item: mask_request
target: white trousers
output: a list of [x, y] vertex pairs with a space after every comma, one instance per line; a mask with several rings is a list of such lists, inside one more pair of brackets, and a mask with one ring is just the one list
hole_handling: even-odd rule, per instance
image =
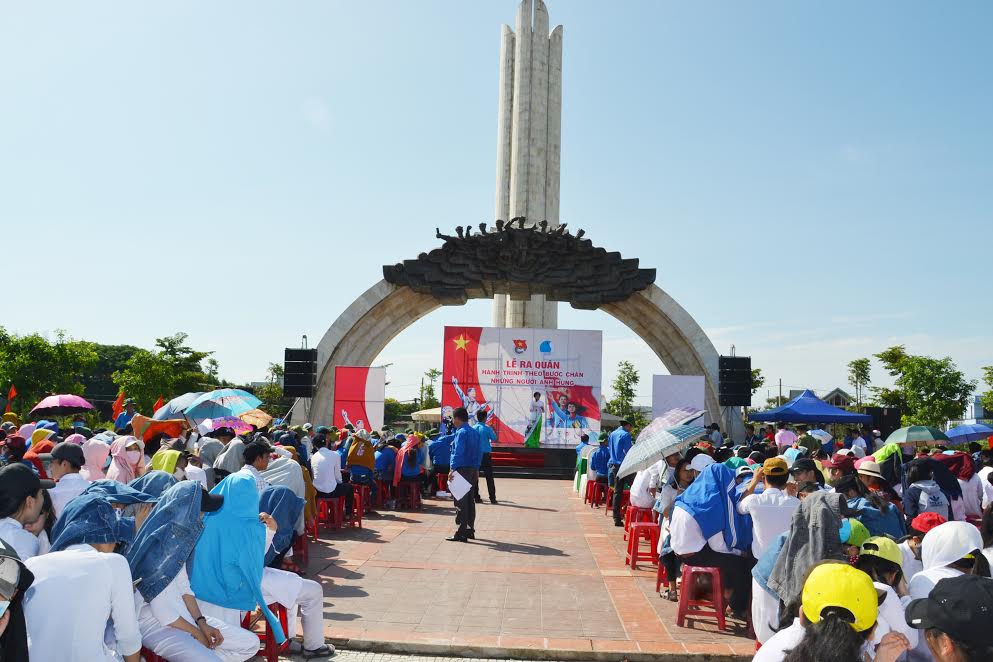
[[[303, 648], [310, 650], [316, 649], [325, 644], [323, 611], [324, 603], [323, 591], [321, 585], [313, 580], [301, 579], [298, 592], [296, 596], [295, 606], [299, 607], [303, 633]], [[268, 572], [269, 568], [263, 576], [262, 589], [264, 598], [268, 601], [276, 596], [267, 589], [273, 588], [272, 584], [276, 583], [277, 574], [285, 571]], [[295, 633], [295, 612], [294, 605], [290, 604], [287, 608], [290, 623], [288, 637], [292, 637]]]
[[240, 627], [236, 627], [214, 618], [207, 618], [208, 624], [220, 630], [223, 640], [222, 644], [214, 649], [207, 648], [189, 634], [176, 628], [161, 625], [158, 620], [153, 619], [143, 619], [140, 625], [143, 645], [170, 662], [243, 662], [252, 658], [258, 653], [260, 642], [257, 635]]
[[758, 582], [753, 578], [752, 583], [752, 602], [751, 607], [752, 623], [756, 638], [760, 643], [765, 644], [775, 633], [772, 629], [772, 625], [778, 625], [779, 619], [779, 601], [762, 588]]

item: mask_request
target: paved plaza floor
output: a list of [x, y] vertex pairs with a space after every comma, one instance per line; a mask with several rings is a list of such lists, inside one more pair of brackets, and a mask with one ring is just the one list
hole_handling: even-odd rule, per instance
[[321, 542], [311, 544], [307, 576], [324, 583], [328, 636], [342, 649], [411, 654], [524, 659], [689, 659], [750, 660], [755, 644], [744, 634], [719, 633], [711, 620], [675, 626], [676, 604], [662, 600], [655, 591], [655, 567], [647, 563], [634, 572], [625, 566], [622, 532], [601, 509], [590, 509], [567, 481], [497, 479], [498, 505], [484, 503], [477, 508], [477, 540], [464, 544], [445, 540], [454, 530], [454, 509], [450, 500], [425, 500], [423, 511], [386, 511], [366, 518], [362, 530], [321, 531]]

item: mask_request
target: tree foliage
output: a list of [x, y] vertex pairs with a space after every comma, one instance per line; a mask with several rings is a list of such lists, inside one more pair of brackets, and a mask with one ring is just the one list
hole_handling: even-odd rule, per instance
[[874, 388], [878, 402], [884, 406], [900, 407], [903, 425], [924, 425], [942, 427], [947, 420], [960, 418], [965, 410], [969, 399], [978, 382], [967, 380], [949, 356], [939, 359], [933, 357], [909, 355], [904, 345], [891, 347], [875, 355], [895, 381], [894, 388]]
[[983, 380], [988, 388], [981, 396], [981, 404], [988, 419], [993, 413], [993, 366], [985, 366], [982, 368], [983, 372]]
[[785, 404], [790, 401], [790, 397], [781, 395], [777, 395], [766, 399], [765, 405], [762, 410], [766, 411], [777, 408]]
[[92, 343], [72, 339], [62, 330], [56, 330], [54, 343], [39, 334], [19, 335], [11, 333], [0, 326], [0, 383], [5, 398], [10, 385], [15, 385], [17, 395], [11, 404], [13, 411], [25, 414], [46, 395], [65, 393], [80, 394], [84, 392], [83, 378], [99, 360]]
[[130, 397], [137, 401], [139, 411], [151, 413], [153, 404], [160, 396], [167, 400], [187, 392], [207, 390], [217, 385], [216, 364], [204, 368], [203, 363], [213, 353], [194, 350], [185, 344], [188, 334], [180, 332], [155, 340], [156, 350], [139, 349], [133, 353], [121, 369], [113, 373], [113, 382]]
[[441, 406], [440, 402], [436, 394], [435, 385], [435, 381], [442, 375], [442, 371], [432, 368], [424, 373], [424, 377], [428, 380], [423, 385], [420, 394], [420, 402], [419, 406], [422, 410]]
[[640, 380], [640, 376], [632, 363], [625, 360], [618, 363], [618, 372], [612, 383], [614, 397], [605, 403], [604, 409], [606, 412], [627, 420], [636, 428], [642, 428], [648, 422], [646, 417], [640, 410], [635, 407], [636, 388]]
[[865, 390], [871, 382], [871, 363], [869, 358], [859, 358], [848, 363], [848, 376], [849, 384], [855, 389], [856, 402], [860, 407], [862, 403]]
[[[277, 363], [269, 363], [267, 368], [265, 385], [254, 389], [254, 393], [262, 402], [260, 408], [276, 418], [283, 417], [291, 404], [285, 397], [282, 384], [284, 372], [283, 366]], [[210, 368], [214, 366], [208, 366], [208, 376], [210, 373]]]
[[384, 421], [386, 425], [390, 425], [409, 416], [412, 412], [417, 411], [417, 401], [401, 402], [393, 398], [386, 398], [384, 402]]
[[753, 397], [765, 383], [765, 378], [762, 372], [761, 368], [755, 368], [751, 370], [751, 394]]

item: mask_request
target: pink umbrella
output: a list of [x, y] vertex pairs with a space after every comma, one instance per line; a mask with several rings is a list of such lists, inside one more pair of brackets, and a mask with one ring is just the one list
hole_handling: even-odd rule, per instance
[[93, 405], [83, 398], [79, 396], [70, 394], [61, 394], [46, 397], [33, 408], [30, 413], [30, 417], [55, 416], [63, 416], [73, 414], [86, 412], [94, 409]]
[[211, 430], [217, 430], [223, 428], [230, 428], [239, 434], [252, 432], [253, 428], [250, 424], [236, 417], [218, 417], [211, 420]]

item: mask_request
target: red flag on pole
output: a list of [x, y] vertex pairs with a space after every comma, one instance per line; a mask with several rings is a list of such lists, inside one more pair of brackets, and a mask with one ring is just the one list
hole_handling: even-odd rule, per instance
[[125, 398], [125, 394], [123, 390], [122, 390], [112, 406], [113, 417], [115, 421], [123, 409], [123, 405]]
[[163, 398], [164, 397], [160, 396], [153, 406], [153, 414], [159, 410], [164, 404]]
[[16, 387], [12, 384], [8, 392], [8, 401], [6, 407], [5, 412], [12, 412], [12, 406], [11, 402], [17, 395]]

